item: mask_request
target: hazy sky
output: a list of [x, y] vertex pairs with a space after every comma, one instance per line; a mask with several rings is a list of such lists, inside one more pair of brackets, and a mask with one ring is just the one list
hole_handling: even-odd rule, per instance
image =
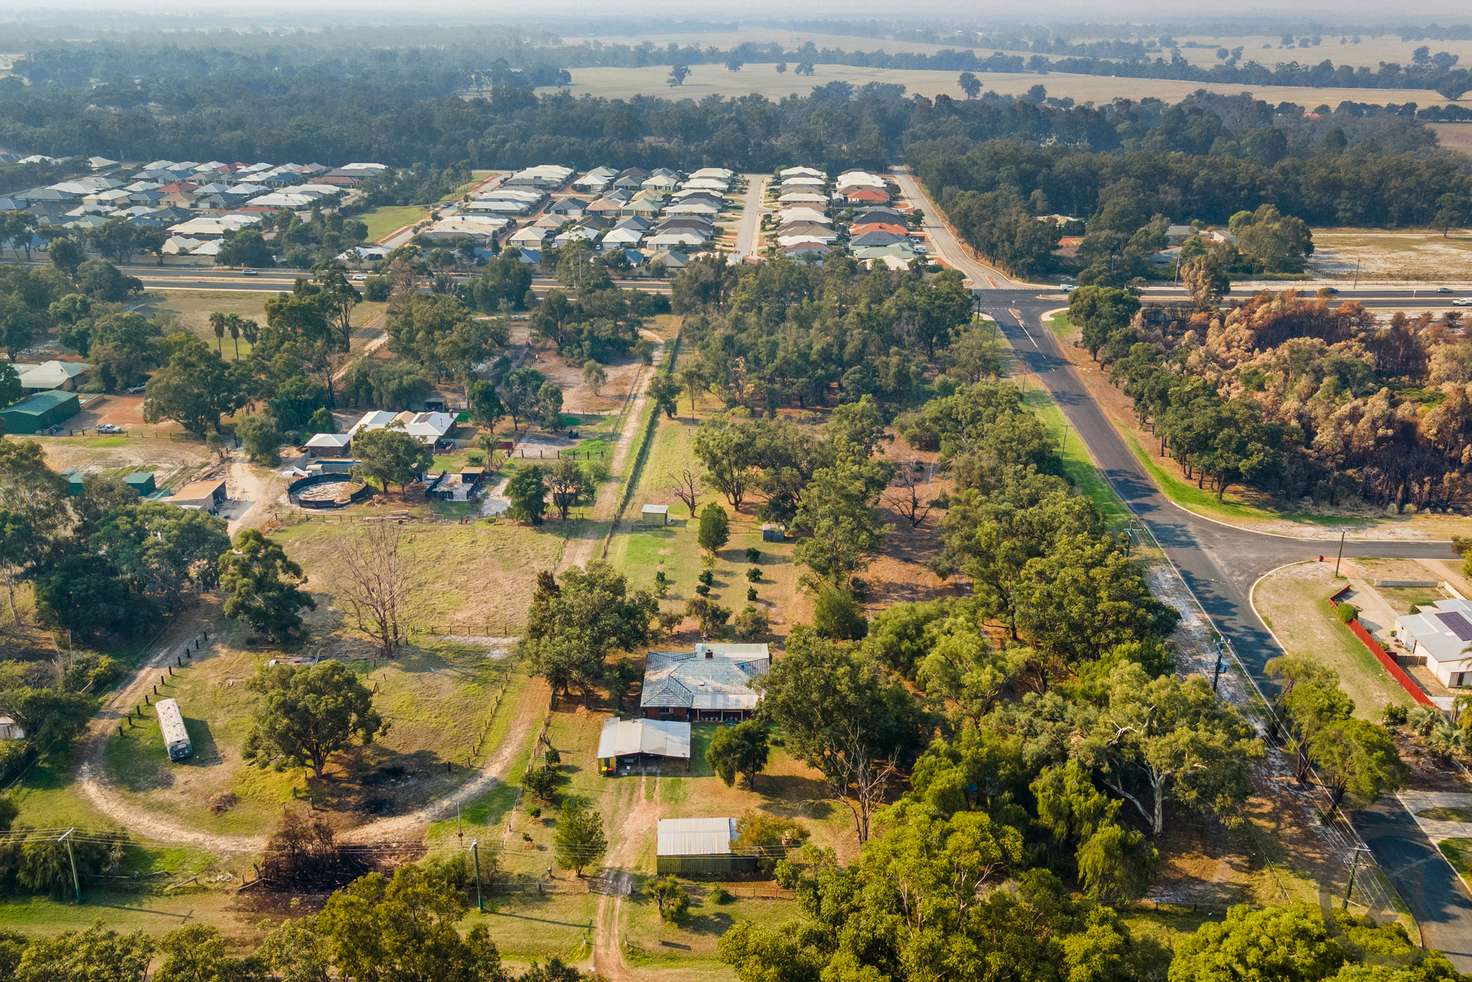
[[[405, 17], [521, 20], [553, 16], [599, 16], [626, 13], [642, 16], [671, 16], [732, 20], [742, 17], [890, 19], [898, 17], [948, 16], [973, 22], [992, 17], [1011, 21], [1069, 19], [1108, 21], [1128, 19], [1171, 20], [1190, 17], [1250, 19], [1256, 15], [1300, 19], [1323, 18], [1328, 28], [1336, 17], [1348, 16], [1374, 22], [1441, 21], [1470, 21], [1472, 13], [1466, 0], [1418, 0], [1409, 4], [1388, 4], [1381, 0], [1310, 0], [1306, 2], [1255, 2], [1233, 10], [1204, 8], [1198, 0], [1124, 0], [1101, 5], [1097, 0], [1037, 0], [1027, 3], [963, 0], [912, 0], [898, 9], [894, 5], [854, 0], [807, 0], [796, 8], [789, 0], [747, 0], [735, 7], [685, 0], [661, 0], [652, 4], [635, 0], [607, 0], [594, 6], [586, 0], [540, 0], [535, 4], [497, 0], [475, 3], [458, 0], [320, 0], [310, 5], [311, 16], [332, 13]], [[54, 14], [62, 10], [80, 10], [225, 14], [234, 22], [244, 21], [240, 11], [303, 12], [301, 0], [255, 0], [244, 6], [236, 0], [6, 0], [0, 7], [10, 13]]]

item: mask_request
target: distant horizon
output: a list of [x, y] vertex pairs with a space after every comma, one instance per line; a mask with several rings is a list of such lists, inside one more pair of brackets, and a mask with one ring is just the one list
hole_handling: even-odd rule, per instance
[[[601, 6], [594, 13], [575, 0], [546, 0], [532, 14], [521, 4], [471, 4], [461, 0], [420, 0], [411, 9], [383, 0], [323, 0], [306, 13], [292, 0], [260, 0], [243, 16], [238, 4], [222, 0], [159, 0], [145, 5], [119, 0], [12, 0], [1, 22], [46, 24], [65, 14], [75, 29], [75, 14], [166, 16], [184, 21], [209, 20], [241, 30], [255, 24], [265, 29], [317, 26], [351, 16], [375, 18], [363, 27], [376, 23], [552, 25], [597, 24], [623, 16], [640, 23], [676, 17], [688, 23], [781, 28], [800, 24], [810, 30], [826, 19], [839, 24], [867, 20], [878, 26], [986, 27], [987, 20], [1003, 27], [1132, 26], [1184, 28], [1231, 25], [1271, 32], [1290, 21], [1328, 33], [1349, 29], [1472, 25], [1472, 11], [1460, 0], [1425, 0], [1413, 10], [1390, 11], [1376, 0], [1352, 0], [1313, 6], [1261, 4], [1228, 14], [1203, 12], [1197, 4], [1180, 0], [1124, 0], [1104, 10], [1086, 0], [1045, 0], [1021, 16], [1012, 4], [979, 5], [961, 0], [927, 0], [908, 6], [902, 16], [885, 7], [868, 8], [839, 0], [822, 0], [805, 6], [803, 17], [794, 17], [791, 5], [762, 0], [744, 6], [740, 16], [720, 16], [695, 4], [669, 3], [656, 8], [627, 1]], [[1336, 28], [1332, 22], [1354, 17], [1355, 23]]]

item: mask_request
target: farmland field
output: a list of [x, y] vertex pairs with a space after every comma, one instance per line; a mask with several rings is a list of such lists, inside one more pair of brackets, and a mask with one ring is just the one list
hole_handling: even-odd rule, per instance
[[1436, 133], [1441, 146], [1466, 154], [1472, 154], [1472, 124], [1464, 123], [1432, 123], [1427, 125]]
[[[567, 88], [572, 94], [624, 98], [642, 95], [697, 100], [712, 95], [730, 97], [759, 94], [772, 98], [807, 94], [816, 86], [840, 80], [856, 86], [873, 83], [905, 85], [906, 94], [963, 96], [957, 83], [958, 73], [951, 71], [870, 68], [840, 65], [816, 65], [813, 77], [797, 77], [790, 71], [778, 75], [773, 64], [753, 63], [734, 73], [719, 65], [695, 65], [683, 86], [674, 87], [667, 85], [668, 68], [663, 66], [632, 68], [601, 67], [572, 69], [573, 84]], [[1034, 85], [1043, 85], [1050, 96], [1071, 98], [1080, 102], [1107, 102], [1115, 98], [1156, 98], [1173, 103], [1200, 89], [1229, 94], [1247, 92], [1271, 103], [1290, 102], [1309, 107], [1351, 101], [1379, 104], [1413, 102], [1422, 106], [1443, 105], [1448, 101], [1434, 91], [1409, 89], [1321, 88], [1204, 83], [1163, 79], [1141, 79], [1055, 73], [1044, 75], [1020, 72], [978, 74], [985, 90], [1007, 95], [1023, 94]]]

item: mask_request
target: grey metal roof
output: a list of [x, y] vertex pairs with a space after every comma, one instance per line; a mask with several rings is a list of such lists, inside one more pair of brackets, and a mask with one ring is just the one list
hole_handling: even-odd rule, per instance
[[770, 654], [766, 644], [726, 644], [702, 643], [692, 652], [653, 652], [648, 653], [640, 704], [647, 708], [685, 708], [711, 710], [755, 710], [761, 696], [750, 685], [751, 680], [765, 674], [770, 667]]
[[736, 834], [736, 820], [732, 818], [687, 818], [683, 819], [662, 819], [658, 821], [656, 836], [656, 851], [658, 856], [679, 856], [724, 855], [731, 853], [731, 843]]
[[603, 724], [596, 756], [601, 759], [638, 754], [646, 754], [689, 760], [691, 753], [691, 728], [689, 723], [681, 721], [633, 719], [629, 720], [609, 719]]

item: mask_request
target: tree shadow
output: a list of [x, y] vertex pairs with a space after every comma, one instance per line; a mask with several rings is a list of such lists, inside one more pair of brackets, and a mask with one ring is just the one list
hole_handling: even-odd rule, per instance
[[411, 812], [440, 790], [436, 787], [446, 775], [446, 761], [433, 751], [423, 749], [409, 752], [393, 751], [374, 743], [339, 761], [340, 766], [320, 778], [310, 777], [303, 797], [315, 808], [374, 817], [390, 817]]
[[782, 817], [801, 817], [822, 819], [831, 815], [834, 807], [825, 784], [815, 779], [796, 775], [770, 775], [764, 774], [759, 776], [753, 791], [761, 796], [763, 810]]

